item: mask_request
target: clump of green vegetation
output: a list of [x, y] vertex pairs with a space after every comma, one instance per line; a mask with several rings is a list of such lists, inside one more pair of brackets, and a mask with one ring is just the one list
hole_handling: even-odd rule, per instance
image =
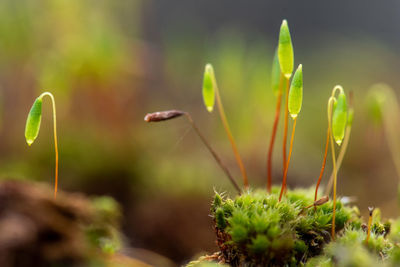
[[[267, 156], [267, 183], [266, 190], [256, 190], [249, 187], [247, 175], [227, 121], [212, 65], [208, 63], [205, 68], [202, 91], [204, 103], [208, 111], [212, 112], [216, 101], [222, 122], [230, 142], [243, 179], [243, 188], [239, 187], [232, 175], [196, 125], [187, 111], [172, 110], [150, 113], [145, 116], [146, 122], [157, 122], [185, 116], [238, 192], [236, 196], [231, 198], [224, 194], [216, 193], [211, 205], [211, 214], [219, 251], [209, 256], [204, 256], [192, 262], [187, 266], [208, 266], [212, 263], [221, 265], [242, 266], [400, 266], [400, 220], [393, 222], [381, 222], [379, 209], [370, 208], [367, 223], [363, 222], [358, 207], [351, 206], [348, 199], [338, 197], [337, 188], [339, 170], [345, 156], [350, 137], [354, 114], [352, 93], [347, 94], [343, 87], [337, 84], [333, 89], [327, 103], [327, 132], [322, 164], [315, 188], [305, 189], [288, 189], [287, 182], [289, 166], [292, 156], [296, 123], [302, 107], [303, 93], [303, 67], [300, 63], [293, 75], [294, 57], [292, 40], [287, 22], [285, 19], [280, 27], [279, 42], [273, 59], [271, 85], [277, 99], [275, 115]], [[391, 127], [394, 114], [398, 114], [398, 105], [391, 100], [393, 93], [387, 89], [378, 91], [375, 89], [371, 94], [373, 110], [376, 118], [384, 121], [389, 141], [395, 143], [396, 135]], [[285, 94], [283, 137], [282, 183], [280, 188], [272, 186], [272, 156], [281, 110], [281, 102]], [[329, 148], [331, 149], [332, 172], [325, 186], [324, 195], [319, 194], [319, 188], [324, 174]], [[286, 146], [289, 121], [289, 114], [293, 121], [288, 153]], [[400, 159], [394, 157], [396, 167], [400, 166]]]
[[[234, 199], [227, 198], [222, 194], [216, 193], [212, 205], [211, 211], [217, 236], [217, 243], [225, 262], [233, 266], [271, 266], [298, 265], [321, 253], [325, 245], [331, 241], [330, 233], [332, 218], [333, 203], [326, 200], [314, 205], [313, 190], [288, 190], [285, 198], [279, 201], [279, 191], [278, 187], [273, 187], [270, 195], [264, 191], [246, 192]], [[339, 200], [336, 204], [336, 218], [335, 222], [337, 231], [341, 233], [345, 227], [361, 228], [361, 221], [356, 208], [348, 207]], [[311, 207], [319, 205], [316, 209]]]

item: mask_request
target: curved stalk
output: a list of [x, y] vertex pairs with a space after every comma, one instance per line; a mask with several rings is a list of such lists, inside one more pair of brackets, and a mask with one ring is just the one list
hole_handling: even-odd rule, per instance
[[[349, 141], [351, 134], [353, 115], [354, 112], [353, 107], [353, 96], [352, 92], [350, 92], [349, 97], [349, 112], [348, 121], [345, 132], [345, 136], [337, 159], [337, 171], [339, 172], [341, 166], [348, 147]], [[328, 182], [325, 189], [325, 195], [330, 195], [332, 189], [333, 183], [333, 171]]]
[[[329, 128], [331, 129], [330, 134], [330, 140], [332, 157], [332, 161], [334, 177], [333, 186], [333, 202], [332, 223], [332, 227], [331, 231], [332, 239], [335, 240], [335, 225], [336, 205], [336, 200], [337, 202], [336, 196], [337, 176], [336, 161], [335, 150], [333, 133], [332, 128], [332, 120], [333, 104], [335, 100], [334, 96], [331, 96], [328, 102], [328, 120]], [[331, 95], [334, 95], [334, 91], [333, 94]]]
[[233, 150], [235, 157], [243, 178], [243, 181], [245, 189], [249, 188], [248, 187], [248, 180], [245, 168], [242, 161], [235, 142], [228, 123], [223, 106], [220, 95], [217, 83], [215, 79], [215, 77], [213, 77], [213, 82], [215, 90], [216, 98], [219, 112], [222, 123], [227, 134]]
[[49, 96], [52, 102], [53, 116], [53, 133], [54, 137], [55, 155], [55, 183], [54, 194], [54, 198], [56, 198], [58, 189], [58, 148], [56, 122], [56, 106], [55, 102], [54, 97], [50, 92], [43, 92], [39, 97], [39, 98], [43, 98], [45, 96]]
[[271, 137], [268, 151], [267, 166], [267, 190], [270, 194], [271, 193], [272, 181], [272, 156], [273, 148], [275, 141], [276, 134], [279, 121], [281, 106], [282, 92], [283, 76], [281, 73], [280, 77], [279, 88], [277, 99], [275, 115]]
[[292, 133], [290, 143], [289, 152], [287, 162], [285, 168], [285, 172], [284, 172], [282, 185], [279, 198], [279, 201], [281, 201], [282, 196], [286, 188], [287, 174], [291, 157], [293, 144], [295, 129], [296, 127], [297, 117], [298, 116], [294, 117]]
[[[339, 155], [337, 159], [337, 171], [339, 171], [343, 161], [344, 157], [346, 153], [350, 137], [351, 133], [351, 126], [347, 126], [346, 129], [346, 131], [343, 143], [339, 152]], [[326, 186], [324, 194], [329, 196], [332, 190], [334, 175], [333, 170], [327, 185]]]

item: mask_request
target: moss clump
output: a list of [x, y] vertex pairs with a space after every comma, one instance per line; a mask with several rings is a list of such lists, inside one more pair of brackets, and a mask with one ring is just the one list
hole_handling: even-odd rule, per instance
[[[314, 202], [313, 190], [288, 190], [286, 196], [279, 203], [278, 198], [279, 188], [273, 188], [271, 195], [263, 191], [246, 192], [234, 199], [230, 199], [220, 194], [216, 193], [211, 209], [211, 213], [214, 219], [217, 241], [223, 260], [232, 266], [294, 266], [305, 264], [309, 259], [322, 253], [325, 245], [331, 241], [330, 231], [331, 227], [333, 205], [331, 201], [317, 207], [306, 208]], [[344, 236], [345, 229], [352, 228], [362, 231], [361, 222], [357, 209], [349, 207], [338, 201], [336, 205], [336, 227], [338, 236]]]

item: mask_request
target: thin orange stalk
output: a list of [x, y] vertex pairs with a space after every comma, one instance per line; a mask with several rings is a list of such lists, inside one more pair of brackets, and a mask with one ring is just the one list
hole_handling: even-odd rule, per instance
[[277, 129], [277, 128], [279, 121], [281, 106], [282, 92], [283, 76], [281, 73], [280, 78], [279, 89], [277, 99], [276, 109], [275, 114], [275, 118], [274, 120], [272, 133], [269, 146], [267, 162], [267, 189], [269, 193], [271, 193], [272, 181], [272, 155]]
[[333, 190], [333, 203], [332, 224], [332, 231], [331, 229], [332, 240], [335, 240], [335, 225], [336, 207], [336, 203], [337, 199], [336, 196], [337, 178], [337, 174], [336, 159], [335, 152], [334, 139], [332, 129], [332, 114], [333, 104], [335, 100], [333, 94], [334, 96], [334, 92], [333, 92], [331, 97], [328, 102], [328, 122], [330, 130], [330, 135], [332, 159], [333, 171], [334, 175]]
[[54, 199], [56, 199], [58, 188], [58, 148], [56, 124], [56, 107], [54, 98], [52, 94], [48, 92], [47, 92], [40, 94], [40, 97], [48, 96], [50, 97], [52, 102], [53, 116], [53, 133], [54, 137], [55, 153], [55, 182], [54, 195]]
[[292, 134], [291, 137], [289, 151], [288, 157], [286, 165], [284, 174], [283, 179], [282, 185], [279, 198], [279, 200], [280, 202], [284, 191], [286, 187], [287, 175], [288, 170], [291, 157], [292, 152], [293, 144], [294, 137], [296, 124], [297, 120], [297, 116], [295, 117], [294, 117]]
[[[352, 123], [351, 123], [347, 125], [343, 142], [341, 146], [337, 160], [337, 172], [339, 171], [348, 147], [350, 135], [351, 135]], [[326, 185], [324, 194], [326, 195], [330, 195], [332, 189], [333, 181], [333, 175], [334, 177], [333, 171], [332, 173], [329, 180], [327, 185]], [[352, 92], [350, 92], [349, 103], [349, 112], [353, 110], [353, 96]]]
[[283, 145], [283, 173], [285, 173], [286, 163], [287, 159], [286, 150], [287, 141], [288, 123], [289, 112], [288, 109], [288, 100], [290, 84], [290, 78], [287, 78], [286, 94], [285, 105], [285, 115], [284, 126]]
[[372, 223], [373, 214], [374, 208], [372, 207], [368, 207], [369, 211], [369, 218], [368, 222], [367, 235], [365, 242], [367, 245], [370, 238], [371, 229]]
[[218, 87], [216, 82], [214, 78], [213, 81], [215, 90], [217, 103], [220, 116], [224, 127], [227, 134], [233, 150], [236, 160], [241, 172], [243, 179], [245, 189], [249, 188], [248, 187], [248, 180], [245, 168], [242, 161], [240, 156], [235, 142], [230, 129], [224, 110], [221, 99]]
[[315, 197], [314, 201], [318, 200], [317, 199], [319, 186], [322, 179], [322, 178], [326, 164], [327, 155], [329, 146], [330, 132], [330, 126], [328, 125], [327, 135], [326, 142], [325, 150], [324, 155], [323, 161], [319, 177], [317, 183], [315, 191]]
[[[337, 171], [339, 171], [343, 161], [344, 157], [346, 153], [349, 142], [349, 140], [351, 133], [351, 126], [347, 126], [345, 136], [343, 142], [341, 146], [337, 160]], [[334, 173], [332, 171], [332, 173], [329, 180], [327, 185], [326, 185], [324, 194], [326, 195], [330, 195], [332, 189], [334, 177]]]

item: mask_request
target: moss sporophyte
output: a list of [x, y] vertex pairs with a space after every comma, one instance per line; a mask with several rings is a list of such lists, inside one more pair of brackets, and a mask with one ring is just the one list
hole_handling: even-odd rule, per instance
[[221, 99], [219, 90], [212, 65], [208, 63], [205, 67], [203, 82], [203, 91], [202, 89], [204, 103], [208, 111], [211, 112], [213, 111], [214, 102], [214, 98], [216, 98], [220, 117], [227, 135], [232, 147], [236, 160], [241, 172], [243, 179], [243, 183], [246, 190], [248, 187], [248, 181], [247, 174], [239, 153], [228, 123]]
[[289, 107], [288, 108], [289, 97], [289, 93], [290, 79], [292, 75], [294, 63], [294, 55], [292, 42], [290, 33], [287, 21], [284, 19], [281, 25], [279, 36], [278, 49], [278, 56], [281, 72], [284, 76], [286, 80], [285, 102], [284, 125], [283, 144], [282, 153], [283, 157], [282, 164], [283, 165], [282, 172], [284, 175], [286, 166], [287, 158], [287, 151], [286, 147], [287, 143], [288, 119]]
[[[276, 99], [275, 113], [267, 156], [267, 190], [255, 190], [249, 186], [247, 174], [230, 129], [222, 103], [214, 70], [211, 64], [206, 64], [203, 78], [202, 93], [204, 104], [208, 112], [212, 112], [216, 103], [223, 126], [226, 132], [243, 179], [243, 188], [239, 186], [231, 173], [197, 126], [188, 112], [177, 110], [172, 110], [150, 113], [145, 116], [145, 122], [157, 122], [185, 116], [195, 131], [239, 194], [231, 199], [225, 194], [216, 193], [211, 206], [211, 210], [219, 251], [211, 256], [203, 257], [198, 261], [193, 262], [188, 266], [196, 266], [204, 260], [212, 260], [234, 266], [372, 266], [381, 259], [393, 258], [390, 266], [397, 266], [400, 262], [400, 246], [394, 246], [395, 242], [400, 243], [400, 221], [382, 223], [379, 214], [379, 209], [370, 210], [368, 224], [363, 223], [358, 209], [351, 206], [345, 198], [341, 199], [337, 195], [338, 172], [344, 158], [349, 141], [354, 114], [352, 93], [347, 97], [343, 88], [339, 85], [334, 87], [327, 103], [327, 129], [322, 164], [315, 188], [290, 190], [287, 185], [288, 172], [292, 156], [296, 126], [303, 102], [303, 65], [299, 64], [293, 75], [294, 57], [292, 41], [287, 21], [283, 20], [280, 30], [278, 46], [274, 54], [272, 67], [271, 86]], [[280, 188], [272, 186], [272, 163], [273, 149], [280, 117], [282, 96], [285, 94], [283, 138], [282, 184]], [[329, 147], [331, 151], [332, 163], [332, 174], [326, 184], [324, 195], [319, 194], [328, 155]], [[289, 114], [293, 121], [288, 153], [286, 155], [286, 143], [289, 120]], [[360, 265], [357, 258], [360, 254], [368, 259], [368, 264]], [[339, 155], [336, 159], [336, 146], [340, 147]], [[343, 250], [355, 251], [347, 255]], [[394, 226], [397, 232], [389, 232]], [[381, 107], [375, 109], [381, 111]]]
[[49, 96], [52, 102], [53, 116], [53, 133], [54, 137], [55, 157], [55, 179], [54, 196], [55, 199], [57, 195], [58, 185], [58, 145], [57, 138], [56, 115], [56, 107], [54, 97], [50, 92], [43, 92], [40, 96], [36, 98], [31, 108], [27, 118], [25, 130], [25, 136], [27, 144], [31, 146], [37, 137], [39, 133], [41, 123], [42, 113], [42, 105], [43, 99], [45, 96]]

